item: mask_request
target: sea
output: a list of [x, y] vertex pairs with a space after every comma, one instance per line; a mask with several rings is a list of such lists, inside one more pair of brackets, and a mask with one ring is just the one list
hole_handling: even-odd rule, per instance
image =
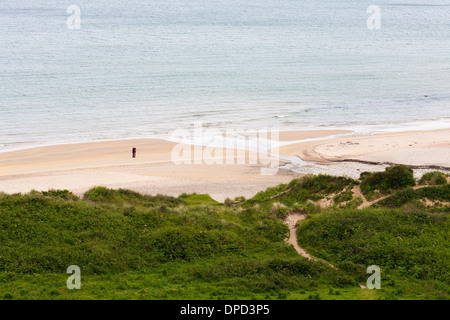
[[289, 130], [348, 129], [366, 133], [393, 130], [450, 128], [450, 0], [438, 0], [153, 0], [0, 0], [0, 152], [51, 144], [122, 139], [161, 137], [169, 139], [176, 129], [191, 129], [200, 123], [203, 127], [222, 129], [266, 129]]

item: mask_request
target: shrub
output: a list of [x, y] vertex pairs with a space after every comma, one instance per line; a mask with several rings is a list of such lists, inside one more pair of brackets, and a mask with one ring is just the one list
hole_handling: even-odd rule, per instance
[[401, 207], [407, 204], [422, 209], [424, 205], [420, 203], [419, 199], [426, 199], [438, 201], [450, 201], [450, 184], [446, 184], [446, 185], [430, 187], [426, 187], [415, 190], [411, 188], [409, 188], [400, 191], [395, 194], [377, 202], [374, 206], [378, 206], [392, 208], [396, 208]]
[[277, 241], [282, 241], [286, 236], [289, 230], [286, 224], [281, 221], [277, 219], [265, 219], [259, 222], [256, 228], [258, 234], [269, 240], [274, 242]]
[[429, 172], [423, 175], [419, 182], [420, 185], [443, 185], [447, 184], [447, 180], [445, 176], [442, 172], [436, 171], [432, 171], [434, 172]]
[[70, 200], [71, 199], [76, 201], [80, 199], [71, 192], [65, 189], [66, 190], [56, 190], [42, 191], [42, 195], [50, 197], [61, 198], [66, 200]]
[[284, 205], [278, 202], [274, 202], [272, 206], [272, 214], [278, 218], [285, 218], [288, 212], [288, 208]]
[[361, 190], [365, 197], [369, 200], [373, 197], [376, 191], [378, 191], [382, 194], [388, 194], [395, 190], [404, 188], [415, 185], [415, 181], [411, 167], [403, 165], [396, 165], [385, 168], [387, 169], [383, 172], [367, 173], [362, 174]]
[[278, 273], [283, 273], [281, 274], [293, 276], [297, 274], [308, 275], [308, 276], [312, 275], [317, 274], [316, 264], [306, 259], [282, 259], [278, 258], [272, 260], [267, 263], [268, 268]]
[[326, 175], [320, 174], [316, 176], [307, 176], [303, 178], [297, 179], [292, 180], [288, 186], [294, 191], [307, 190], [306, 199], [317, 200], [321, 198], [326, 195], [343, 191], [346, 187], [358, 184], [357, 181], [349, 178]]
[[229, 207], [231, 207], [233, 204], [234, 203], [233, 200], [227, 197], [224, 202], [224, 206], [225, 205]]
[[333, 200], [334, 200], [335, 204], [339, 204], [340, 203], [349, 201], [353, 199], [353, 193], [351, 189], [348, 189], [335, 196]]
[[84, 196], [84, 199], [99, 203], [114, 204], [122, 205], [127, 203], [128, 204], [138, 205], [143, 206], [158, 206], [163, 204], [169, 207], [174, 207], [184, 203], [183, 198], [176, 198], [159, 194], [155, 196], [143, 195], [133, 191], [125, 189], [120, 189], [116, 190], [103, 187], [96, 187], [87, 191]]
[[391, 208], [397, 208], [402, 206], [405, 204], [417, 199], [418, 198], [417, 193], [413, 188], [407, 188], [407, 189], [400, 191], [395, 194], [376, 203], [376, 206], [379, 206]]
[[319, 293], [314, 293], [316, 294], [312, 294], [308, 296], [308, 300], [321, 300], [320, 295]]
[[356, 281], [351, 277], [342, 272], [336, 272], [335, 274], [334, 272], [330, 278], [332, 284], [337, 287], [342, 288], [348, 286], [352, 286], [356, 285]]
[[[314, 256], [325, 259], [340, 267], [348, 275], [352, 275], [354, 279], [361, 280], [364, 270], [360, 267], [375, 264], [383, 267], [387, 274], [396, 274], [401, 277], [407, 277], [412, 279], [435, 280], [444, 282], [448, 280], [448, 263], [450, 255], [447, 242], [450, 220], [448, 216], [431, 214], [420, 211], [403, 211], [399, 210], [366, 208], [361, 210], [342, 210], [324, 213], [305, 220], [298, 228], [297, 233], [299, 244]], [[336, 275], [332, 280], [335, 285], [348, 285], [351, 280], [344, 275]]]
[[450, 184], [446, 184], [441, 186], [427, 187], [416, 190], [416, 192], [420, 198], [427, 198], [431, 200], [450, 201]]
[[320, 205], [317, 203], [313, 201], [309, 200], [307, 200], [304, 206], [305, 211], [310, 214], [320, 213], [322, 209]]
[[157, 252], [160, 261], [183, 260], [189, 261], [199, 257], [209, 256], [224, 250], [226, 250], [227, 244], [235, 244], [234, 238], [228, 235], [214, 230], [198, 230], [198, 228], [186, 227], [169, 227], [158, 231], [153, 235], [153, 239], [149, 240], [150, 247]]
[[213, 205], [217, 205], [218, 203], [217, 201], [213, 199], [207, 194], [198, 194], [194, 193], [189, 195], [184, 196], [183, 200], [186, 205], [204, 204]]
[[284, 292], [279, 292], [278, 295], [277, 299], [282, 300], [286, 300], [288, 296], [288, 293]]
[[363, 205], [363, 199], [360, 197], [356, 197], [356, 198], [348, 202], [343, 206], [340, 207], [355, 209], [358, 208], [362, 203]]
[[13, 298], [12, 294], [8, 293], [7, 292], [4, 296], [4, 300], [12, 300]]

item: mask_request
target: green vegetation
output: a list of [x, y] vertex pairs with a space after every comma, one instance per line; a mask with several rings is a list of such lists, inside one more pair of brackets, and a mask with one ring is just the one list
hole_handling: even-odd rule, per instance
[[384, 195], [391, 194], [393, 191], [416, 185], [414, 180], [413, 171], [410, 167], [402, 165], [395, 165], [386, 168], [385, 172], [379, 172], [371, 173], [365, 172], [361, 174], [361, 191], [368, 201]]
[[406, 211], [367, 208], [362, 210], [342, 210], [324, 213], [320, 215], [313, 216], [298, 227], [297, 232], [300, 245], [313, 255], [331, 262], [341, 269], [346, 271], [355, 279], [361, 282], [368, 278], [365, 272], [368, 265], [378, 265], [382, 271], [381, 280], [385, 288], [382, 297], [395, 298], [421, 299], [448, 298], [449, 287], [450, 250], [448, 244], [448, 238], [450, 234], [450, 222], [448, 215], [427, 213], [416, 211], [404, 212]]
[[[147, 196], [128, 190], [120, 189], [114, 190], [103, 187], [96, 187], [86, 192], [83, 199], [102, 204], [118, 205], [122, 206], [126, 205], [143, 206], [159, 206], [163, 205], [167, 207], [174, 207], [184, 203], [182, 196], [189, 197], [185, 195], [180, 196], [182, 199], [161, 195], [151, 196]], [[194, 194], [190, 196], [194, 198], [198, 195]]]
[[429, 172], [423, 175], [419, 182], [420, 185], [443, 185], [447, 184], [447, 179], [445, 175], [441, 172], [437, 171], [432, 171], [434, 172]]
[[[177, 198], [162, 196], [144, 196], [128, 190], [115, 190], [99, 187], [88, 191], [82, 201], [66, 191], [34, 192], [24, 195], [0, 195], [0, 298], [11, 299], [90, 299], [94, 298], [109, 299], [123, 298], [132, 299], [252, 299], [305, 298], [309, 295], [343, 282], [349, 284], [343, 293], [351, 297], [358, 296], [358, 291], [353, 282], [341, 272], [327, 268], [324, 264], [309, 261], [297, 254], [293, 248], [283, 241], [289, 229], [281, 220], [271, 217], [270, 213], [253, 208], [229, 207], [219, 204], [206, 195], [182, 195]], [[67, 275], [66, 270], [69, 265], [80, 265], [82, 276], [82, 290], [69, 290], [66, 286]]]
[[[375, 190], [388, 191], [393, 194], [368, 208], [358, 209], [364, 202], [351, 191], [360, 184], [353, 179], [323, 175], [303, 177], [259, 193], [250, 199], [238, 197], [222, 205], [207, 195], [183, 194], [178, 197], [144, 195], [128, 190], [97, 187], [90, 190], [80, 199], [67, 190], [54, 190], [12, 195], [0, 194], [0, 299], [316, 299], [448, 299], [449, 235], [449, 218], [450, 184], [413, 189], [403, 187], [411, 182], [387, 182], [368, 173], [363, 180]], [[337, 270], [322, 262], [309, 260], [301, 256], [285, 240], [290, 230], [282, 220], [292, 213], [308, 214], [308, 218], [299, 223], [297, 231], [300, 246], [313, 255], [335, 265]], [[378, 265], [382, 270], [382, 290], [360, 289], [367, 279], [366, 269], [370, 265]], [[77, 264], [81, 269], [82, 290], [68, 290], [66, 268]], [[386, 170], [388, 178], [409, 176], [407, 168]], [[423, 199], [439, 201], [439, 206], [428, 207], [423, 204]]]
[[416, 190], [409, 188], [403, 190], [376, 203], [375, 206], [391, 208], [408, 207], [412, 207], [422, 209], [426, 207], [420, 200], [424, 201], [429, 200], [436, 204], [436, 206], [442, 205], [450, 202], [450, 184], [446, 184], [448, 185], [429, 187], [424, 187]]
[[317, 201], [328, 198], [334, 199], [334, 204], [336, 205], [345, 201], [351, 200], [353, 186], [358, 185], [358, 181], [344, 177], [338, 177], [327, 175], [307, 175], [300, 178], [292, 180], [289, 184], [281, 184], [273, 188], [269, 188], [265, 191], [260, 192], [254, 197], [246, 201], [243, 206], [248, 207], [256, 204], [260, 206], [264, 209], [271, 209], [276, 202], [289, 208], [287, 212], [298, 211], [305, 211], [311, 213], [321, 211], [314, 205]]

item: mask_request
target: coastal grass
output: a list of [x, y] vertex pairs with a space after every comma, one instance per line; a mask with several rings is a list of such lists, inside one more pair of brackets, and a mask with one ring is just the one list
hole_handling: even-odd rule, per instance
[[[363, 199], [354, 196], [352, 190], [359, 182], [349, 178], [324, 175], [308, 175], [259, 193], [251, 199], [241, 197], [220, 204], [208, 195], [183, 194], [178, 197], [142, 195], [129, 190], [100, 187], [92, 188], [81, 199], [67, 190], [53, 190], [10, 195], [0, 193], [0, 299], [266, 299], [449, 299], [449, 208], [444, 204], [450, 200], [450, 185], [427, 186], [416, 190], [402, 186], [411, 184], [409, 177], [399, 184], [389, 181], [384, 189], [379, 182], [370, 184], [375, 190], [388, 190], [393, 194], [367, 208], [357, 210]], [[297, 226], [299, 245], [312, 255], [337, 267], [302, 257], [285, 241], [290, 231], [282, 219], [292, 213], [308, 214]], [[366, 270], [369, 265], [378, 265], [382, 271], [382, 290], [360, 289], [368, 277]], [[71, 265], [80, 266], [82, 289], [67, 289], [67, 269]], [[422, 199], [441, 201], [443, 205], [431, 207], [423, 205]], [[401, 168], [401, 175], [386, 169], [390, 178], [408, 175], [409, 170]]]
[[433, 171], [425, 174], [422, 177], [419, 181], [420, 186], [421, 185], [443, 185], [447, 184], [447, 179], [445, 174], [439, 171]]
[[[324, 264], [310, 261], [300, 256], [284, 240], [289, 230], [281, 220], [271, 217], [270, 213], [253, 208], [229, 207], [217, 203], [211, 204], [209, 198], [196, 195], [184, 195], [178, 198], [142, 196], [130, 191], [108, 189], [100, 187], [88, 191], [82, 200], [63, 190], [58, 191], [0, 196], [0, 270], [0, 298], [9, 299], [217, 299], [283, 299], [295, 296], [314, 296], [318, 289], [333, 287], [351, 290], [356, 288], [356, 282], [343, 273], [329, 268]], [[81, 268], [82, 290], [69, 290], [66, 286], [67, 277], [66, 270], [69, 265], [77, 265]], [[196, 204], [203, 198], [207, 203]]]
[[442, 213], [429, 213], [416, 210], [410, 211], [368, 208], [361, 210], [342, 209], [324, 212], [319, 215], [311, 216], [298, 225], [297, 234], [300, 245], [313, 255], [333, 263], [339, 268], [347, 272], [358, 281], [367, 280], [366, 268], [372, 264], [381, 267], [382, 297], [390, 299], [448, 299], [449, 287], [450, 250], [448, 246], [448, 238], [450, 234], [450, 220], [448, 214]]
[[384, 172], [373, 172], [375, 173], [366, 172], [362, 173], [360, 178], [361, 180], [361, 191], [368, 201], [381, 197], [384, 195], [392, 194], [393, 192], [407, 187], [414, 186], [416, 183], [413, 174], [413, 170], [409, 166], [401, 165], [395, 165], [386, 168]]
[[[397, 208], [410, 208], [423, 209], [427, 208], [432, 211], [434, 207], [440, 209], [440, 211], [450, 212], [448, 205], [450, 202], [450, 184], [445, 184], [447, 185], [424, 187], [417, 189], [407, 188], [398, 192], [397, 193], [379, 201], [372, 206], [376, 207]], [[426, 204], [428, 200], [429, 204]]]
[[306, 175], [297, 179], [293, 179], [289, 184], [281, 184], [277, 186], [258, 193], [252, 198], [244, 202], [242, 206], [247, 207], [257, 205], [263, 210], [273, 211], [274, 206], [281, 209], [273, 213], [281, 218], [290, 213], [295, 212], [302, 212], [315, 213], [320, 212], [320, 207], [317, 206], [317, 202], [324, 199], [330, 198], [335, 206], [352, 199], [353, 195], [351, 189], [360, 183], [353, 179], [345, 177], [339, 177], [319, 174], [321, 175]]

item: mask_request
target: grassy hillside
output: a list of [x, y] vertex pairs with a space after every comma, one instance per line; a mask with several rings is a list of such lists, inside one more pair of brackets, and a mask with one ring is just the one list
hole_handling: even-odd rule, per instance
[[448, 214], [429, 213], [418, 211], [406, 211], [368, 208], [361, 210], [342, 210], [324, 213], [312, 217], [300, 225], [297, 231], [299, 242], [307, 251], [316, 256], [329, 261], [341, 269], [347, 271], [358, 280], [362, 280], [368, 276], [364, 273], [369, 265], [378, 265], [382, 271], [381, 278], [385, 296], [392, 298], [444, 298], [448, 299], [449, 285], [450, 251], [449, 245], [450, 225]]
[[[428, 186], [415, 190], [407, 186], [389, 189], [391, 196], [380, 200], [369, 207], [357, 209], [364, 201], [353, 192], [368, 175], [359, 180], [321, 175], [303, 177], [259, 193], [251, 199], [238, 198], [225, 204], [218, 203], [207, 195], [183, 194], [176, 198], [162, 195], [148, 196], [122, 189], [116, 190], [99, 187], [90, 190], [80, 199], [65, 189], [12, 195], [0, 194], [0, 298], [7, 299], [387, 299], [399, 298], [448, 299], [449, 223], [447, 202], [450, 194], [448, 185]], [[301, 256], [285, 240], [290, 232], [282, 219], [292, 213], [307, 213], [307, 219], [300, 222], [297, 231], [299, 244], [311, 254], [335, 265], [336, 270], [324, 263], [311, 261]], [[367, 279], [366, 268], [374, 264], [382, 268], [382, 290], [360, 289]], [[66, 268], [77, 264], [81, 270], [82, 289], [68, 290]], [[426, 206], [420, 199], [440, 200], [440, 205]]]
[[[356, 284], [342, 272], [328, 269], [324, 265], [310, 261], [298, 256], [294, 249], [283, 241], [288, 231], [287, 226], [281, 221], [272, 217], [266, 212], [252, 208], [228, 207], [217, 203], [205, 195], [183, 195], [178, 198], [162, 196], [145, 196], [126, 190], [112, 190], [101, 187], [88, 191], [82, 201], [66, 191], [34, 192], [24, 195], [0, 195], [0, 284], [0, 297], [7, 299], [59, 298], [102, 299], [128, 298], [133, 299], [237, 299], [246, 298], [272, 299], [317, 297], [318, 292], [343, 282], [347, 284], [349, 295], [354, 295]], [[83, 289], [70, 291], [66, 287], [66, 270], [69, 265], [78, 265], [81, 269]]]
[[377, 207], [398, 208], [400, 207], [407, 208], [407, 207], [421, 209], [428, 208], [429, 211], [440, 207], [440, 211], [449, 212], [449, 208], [448, 203], [450, 203], [450, 183], [442, 186], [427, 187], [423, 187], [419, 189], [407, 188], [400, 191], [393, 195], [379, 201], [373, 206]]

